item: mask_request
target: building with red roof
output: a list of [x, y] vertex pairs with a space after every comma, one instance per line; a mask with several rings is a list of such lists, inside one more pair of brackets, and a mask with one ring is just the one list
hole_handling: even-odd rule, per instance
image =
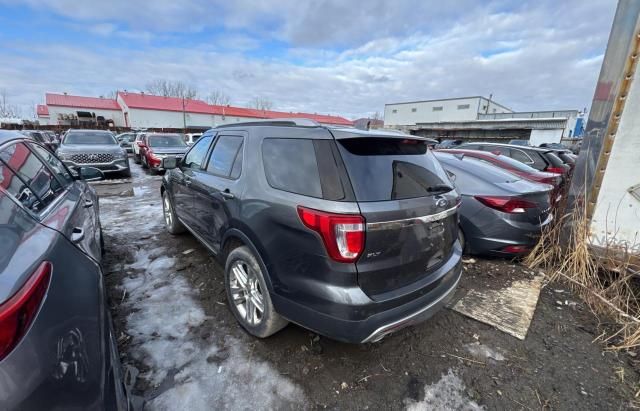
[[352, 126], [353, 122], [344, 117], [320, 114], [284, 112], [227, 106], [211, 105], [202, 100], [160, 96], [122, 91], [117, 93], [116, 99], [85, 97], [62, 94], [46, 93], [46, 105], [38, 105], [37, 114], [41, 124], [66, 124], [68, 117], [72, 117], [79, 112], [89, 112], [113, 121], [116, 127], [172, 129], [191, 128], [206, 128], [228, 123], [246, 121], [254, 119], [289, 118], [309, 118], [325, 125]]
[[56, 125], [60, 124], [62, 125], [69, 124], [78, 119], [80, 111], [80, 117], [86, 116], [86, 113], [96, 118], [101, 117], [106, 121], [111, 120], [115, 126], [120, 127], [124, 126], [124, 118], [121, 109], [116, 100], [112, 99], [70, 95], [66, 93], [61, 94], [51, 93], [46, 93], [45, 98], [45, 104], [36, 106], [36, 111], [40, 124]]

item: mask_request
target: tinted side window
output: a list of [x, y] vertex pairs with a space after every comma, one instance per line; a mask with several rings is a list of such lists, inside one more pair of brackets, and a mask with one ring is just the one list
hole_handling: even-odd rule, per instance
[[218, 138], [212, 151], [210, 159], [207, 166], [207, 172], [224, 177], [229, 177], [231, 173], [235, 161], [243, 142], [243, 137], [237, 136], [222, 135]]
[[213, 137], [210, 134], [205, 137], [201, 138], [198, 142], [194, 144], [191, 150], [187, 154], [184, 158], [183, 162], [183, 166], [196, 169], [200, 169], [202, 165], [208, 150]]
[[268, 182], [271, 187], [285, 191], [303, 195], [322, 198], [322, 191], [314, 146], [312, 140], [269, 138], [263, 141], [262, 150], [265, 173]]
[[21, 179], [24, 184], [16, 191], [11, 191], [12, 194], [27, 207], [35, 212], [39, 212], [54, 200], [64, 189], [55, 176], [35, 154], [23, 143], [16, 143], [0, 151], [0, 160], [6, 165]]
[[532, 162], [531, 158], [525, 153], [523, 151], [515, 149], [511, 149], [511, 158], [512, 158], [526, 164], [531, 164]]
[[58, 176], [65, 186], [67, 186], [73, 182], [73, 178], [67, 169], [63, 164], [54, 154], [47, 150], [36, 144], [30, 144], [29, 146], [41, 157]]

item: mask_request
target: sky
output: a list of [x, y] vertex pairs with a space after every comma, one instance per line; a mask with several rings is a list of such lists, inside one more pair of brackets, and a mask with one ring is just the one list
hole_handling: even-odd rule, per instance
[[21, 107], [25, 116], [32, 115], [34, 104], [43, 103], [45, 91], [93, 96], [107, 95], [115, 90], [143, 91], [146, 84], [155, 79], [182, 81], [196, 88], [203, 99], [217, 89], [230, 97], [231, 105], [244, 106], [257, 97], [269, 99], [277, 110], [339, 114], [352, 119], [384, 111], [385, 103], [492, 94], [496, 101], [517, 111], [588, 108], [592, 99], [616, 6], [616, 0], [457, 0], [439, 1], [369, 0], [365, 2], [342, 0], [224, 0], [122, 0], [100, 1], [55, 0], [0, 0], [0, 91], [5, 89], [8, 101]]

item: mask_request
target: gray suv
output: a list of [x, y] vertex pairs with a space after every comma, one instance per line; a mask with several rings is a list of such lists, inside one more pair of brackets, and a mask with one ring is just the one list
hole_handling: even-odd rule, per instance
[[170, 157], [163, 159], [163, 167], [167, 169], [161, 188], [166, 226], [173, 235], [188, 230], [221, 260], [225, 267], [225, 282], [230, 309], [247, 332], [258, 337], [266, 337], [280, 330], [290, 321], [329, 337], [346, 342], [373, 342], [402, 327], [422, 321], [444, 306], [453, 294], [461, 274], [461, 248], [457, 238], [459, 196], [445, 172], [429, 150], [425, 139], [396, 133], [324, 127], [308, 119], [260, 121], [221, 126], [205, 132], [181, 160]]
[[106, 174], [119, 174], [127, 177], [131, 176], [130, 168], [126, 149], [121, 147], [113, 134], [108, 131], [72, 129], [67, 132], [64, 136], [59, 147], [56, 152], [57, 156], [69, 167], [75, 169], [84, 166], [89, 166], [100, 169]]

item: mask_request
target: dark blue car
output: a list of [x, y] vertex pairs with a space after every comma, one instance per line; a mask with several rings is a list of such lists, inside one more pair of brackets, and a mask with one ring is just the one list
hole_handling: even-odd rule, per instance
[[0, 131], [0, 408], [28, 410], [63, 409], [127, 409], [129, 405], [122, 381], [118, 355], [106, 299], [100, 262], [102, 249], [97, 194], [84, 180], [103, 178], [102, 172], [94, 168], [69, 169], [51, 152], [35, 141], [16, 132]]

